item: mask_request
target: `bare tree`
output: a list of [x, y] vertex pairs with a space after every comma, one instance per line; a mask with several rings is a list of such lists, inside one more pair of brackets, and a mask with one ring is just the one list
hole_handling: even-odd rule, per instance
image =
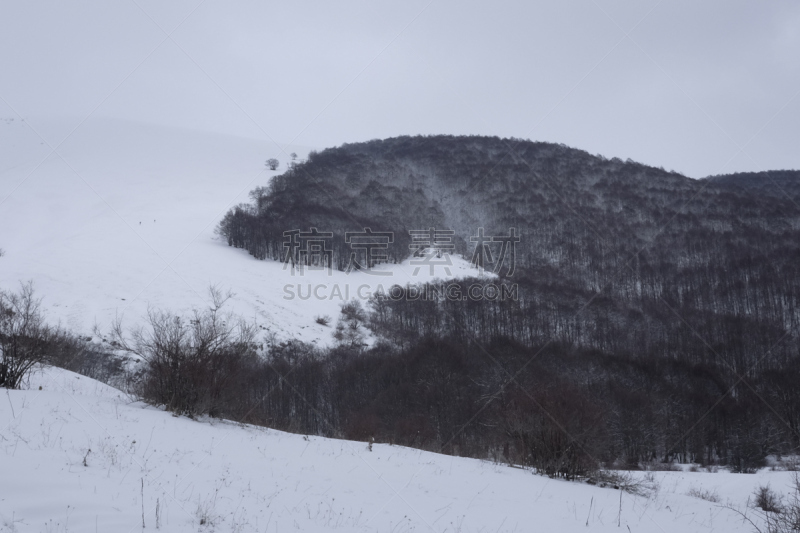
[[114, 340], [124, 349], [141, 357], [146, 365], [139, 391], [145, 401], [162, 406], [175, 413], [193, 416], [204, 414], [216, 416], [229, 411], [226, 407], [238, 402], [233, 397], [243, 389], [236, 382], [245, 376], [248, 365], [255, 356], [255, 328], [241, 320], [235, 320], [233, 316], [221, 313], [221, 309], [232, 294], [223, 294], [218, 288], [209, 288], [212, 304], [206, 311], [195, 310], [188, 318], [166, 311], [149, 310], [147, 327], [136, 329], [127, 336], [118, 320], [113, 329]]
[[46, 361], [50, 353], [55, 350], [60, 341], [67, 339], [67, 334], [46, 324], [40, 307], [40, 299], [35, 299], [33, 286], [30, 282], [23, 285], [18, 293], [0, 291], [0, 387], [13, 389], [19, 388], [24, 379], [35, 366]]
[[270, 158], [265, 163], [267, 167], [271, 170], [277, 170], [277, 169], [279, 165], [280, 164], [278, 159], [274, 158]]

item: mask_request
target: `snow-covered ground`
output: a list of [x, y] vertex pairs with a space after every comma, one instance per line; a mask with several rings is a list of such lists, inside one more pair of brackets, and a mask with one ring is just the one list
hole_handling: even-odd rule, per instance
[[[229, 207], [248, 200], [249, 192], [286, 168], [287, 153], [296, 152], [302, 160], [310, 149], [296, 146], [277, 147], [270, 142], [111, 120], [91, 119], [69, 135], [78, 122], [29, 120], [30, 124], [0, 117], [0, 246], [6, 253], [0, 260], [0, 289], [17, 289], [20, 282], [33, 281], [50, 320], [87, 335], [96, 323], [104, 330], [119, 315], [129, 327], [143, 319], [149, 306], [177, 311], [208, 305], [208, 287], [213, 285], [235, 294], [227, 309], [252, 320], [278, 336], [325, 344], [331, 343], [331, 328], [315, 323], [315, 316], [337, 317], [342, 299], [347, 284], [350, 297], [372, 293], [378, 287], [433, 279], [426, 268], [413, 277], [415, 267], [407, 264], [382, 267], [393, 275], [387, 277], [306, 271], [303, 276], [295, 276], [280, 263], [255, 260], [244, 251], [230, 248], [213, 231]], [[439, 267], [433, 277], [461, 277], [476, 273], [467, 262], [455, 257], [449, 276]], [[271, 156], [282, 161], [279, 170], [271, 173], [263, 164]], [[300, 299], [309, 294], [309, 284], [320, 298]], [[52, 147], [58, 151], [48, 157]]]
[[[88, 378], [58, 369], [48, 369], [33, 376], [28, 390], [8, 391], [0, 403], [0, 531], [31, 532], [131, 532], [137, 530], [271, 532], [302, 531], [402, 532], [415, 531], [456, 532], [559, 532], [582, 531], [681, 532], [732, 532], [753, 530], [737, 514], [723, 507], [728, 503], [743, 509], [756, 486], [769, 483], [773, 489], [788, 491], [791, 473], [763, 471], [757, 474], [653, 472], [659, 488], [648, 497], [635, 496], [612, 489], [536, 476], [528, 471], [486, 461], [458, 458], [377, 443], [370, 452], [364, 443], [309, 437], [215, 420], [193, 421], [136, 403], [118, 391]], [[719, 504], [687, 494], [694, 488], [718, 494]]]

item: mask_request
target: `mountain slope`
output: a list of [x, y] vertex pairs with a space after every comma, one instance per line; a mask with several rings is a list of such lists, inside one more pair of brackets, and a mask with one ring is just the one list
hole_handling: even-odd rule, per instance
[[[388, 260], [396, 261], [408, 254], [410, 230], [436, 228], [453, 230], [455, 250], [471, 258], [479, 228], [494, 236], [508, 235], [511, 227], [519, 233], [513, 281], [520, 284], [530, 308], [553, 308], [559, 317], [535, 326], [525, 343], [546, 342], [550, 331], [576, 331], [563, 340], [615, 350], [652, 345], [655, 337], [663, 336], [663, 345], [656, 349], [662, 356], [695, 349], [683, 342], [670, 342], [672, 330], [686, 329], [679, 319], [696, 322], [701, 338], [720, 336], [716, 329], [728, 316], [775, 329], [773, 341], [800, 322], [800, 210], [790, 199], [734, 185], [732, 180], [696, 180], [630, 161], [610, 160], [561, 145], [488, 137], [417, 136], [350, 144], [310, 154], [308, 161], [276, 177], [267, 188], [254, 191], [256, 201], [251, 207], [232, 209], [220, 224], [231, 246], [244, 248], [256, 257], [279, 259], [284, 255], [282, 244], [285, 229], [316, 227], [339, 235], [367, 227], [396, 234]], [[340, 269], [346, 265], [350, 249], [342, 240], [334, 241], [334, 261]], [[589, 314], [602, 305], [584, 324], [570, 325], [567, 318], [590, 305]], [[753, 350], [764, 352], [770, 344], [760, 341]], [[678, 317], [663, 314], [665, 301]], [[624, 338], [619, 347], [608, 343]]]
[[[255, 321], [281, 339], [294, 338], [326, 345], [331, 342], [331, 328], [315, 323], [315, 315], [337, 316], [342, 299], [329, 298], [334, 284], [356, 288], [366, 283], [373, 291], [378, 280], [373, 277], [346, 276], [341, 273], [309, 272], [299, 277], [279, 264], [254, 261], [243, 253], [232, 253], [214, 233], [215, 225], [230, 206], [245, 201], [251, 188], [265, 184], [287, 166], [289, 152], [308, 153], [305, 147], [277, 147], [268, 142], [119, 121], [92, 119], [67, 136], [78, 123], [53, 120], [33, 120], [30, 124], [10, 119], [0, 121], [0, 202], [0, 248], [6, 252], [0, 259], [0, 289], [17, 290], [20, 282], [33, 281], [50, 319], [82, 334], [90, 334], [95, 323], [105, 330], [119, 316], [128, 327], [138, 325], [150, 307], [180, 311], [209, 305], [207, 290], [211, 284], [235, 294], [227, 309]], [[300, 282], [306, 295], [309, 283], [327, 286], [319, 293], [327, 297], [311, 304], [297, 297], [286, 301], [285, 284], [296, 294]], [[279, 171], [265, 169], [264, 160], [274, 156], [282, 161]], [[401, 264], [395, 268], [395, 278], [404, 282], [408, 277]], [[468, 267], [462, 262], [456, 269], [463, 275]], [[50, 154], [49, 142], [63, 158]]]

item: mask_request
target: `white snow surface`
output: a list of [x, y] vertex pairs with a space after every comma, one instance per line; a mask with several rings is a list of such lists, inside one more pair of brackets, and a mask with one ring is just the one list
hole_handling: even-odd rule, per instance
[[[535, 532], [610, 531], [653, 532], [749, 532], [752, 528], [724, 504], [743, 508], [756, 486], [768, 483], [779, 492], [789, 486], [791, 473], [763, 471], [757, 474], [654, 472], [661, 489], [645, 498], [616, 490], [533, 475], [530, 471], [491, 462], [447, 456], [379, 443], [370, 452], [365, 443], [298, 435], [217, 420], [193, 421], [132, 401], [117, 390], [66, 370], [48, 368], [32, 376], [28, 390], [9, 390], [0, 403], [0, 531], [31, 532], [101, 531], [126, 533], [140, 530], [182, 532], [211, 531], [264, 532], [307, 531], [376, 532]], [[718, 494], [717, 504], [687, 494], [693, 488]]]
[[[382, 287], [478, 274], [465, 260], [455, 256], [449, 274], [438, 266], [432, 277], [425, 267], [414, 277], [415, 267], [408, 264], [379, 266], [378, 270], [392, 273], [388, 278], [358, 273], [306, 271], [299, 277], [278, 262], [256, 260], [244, 250], [231, 248], [213, 231], [229, 207], [249, 200], [248, 193], [285, 169], [292, 151], [303, 160], [311, 149], [297, 146], [280, 147], [271, 142], [103, 119], [91, 119], [77, 127], [79, 121], [28, 119], [28, 123], [0, 116], [0, 245], [5, 254], [0, 260], [0, 289], [17, 290], [20, 282], [32, 281], [50, 320], [79, 333], [89, 334], [96, 323], [104, 331], [119, 316], [127, 327], [140, 324], [149, 307], [180, 312], [209, 305], [208, 288], [212, 285], [236, 295], [227, 305], [227, 310], [251, 320], [281, 339], [294, 338], [323, 345], [332, 343], [331, 331], [345, 296], [367, 295]], [[280, 159], [281, 167], [273, 173], [263, 163], [271, 156]], [[328, 315], [333, 319], [329, 327], [315, 323], [315, 317]], [[313, 289], [320, 297], [300, 300]]]

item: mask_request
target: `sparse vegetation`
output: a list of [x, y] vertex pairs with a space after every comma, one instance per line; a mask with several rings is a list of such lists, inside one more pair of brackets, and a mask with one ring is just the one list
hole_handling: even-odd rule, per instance
[[628, 493], [645, 497], [649, 497], [656, 493], [660, 490], [660, 485], [652, 474], [647, 474], [641, 478], [634, 477], [630, 472], [602, 469], [597, 469], [591, 476], [587, 478], [587, 482], [593, 485], [621, 490]]
[[78, 341], [62, 329], [50, 326], [46, 323], [41, 307], [41, 300], [36, 298], [32, 283], [22, 284], [19, 292], [0, 291], [0, 387], [12, 389], [19, 388], [27, 376], [37, 365], [57, 360], [71, 360], [79, 354], [81, 347]]
[[800, 477], [796, 474], [788, 498], [782, 498], [767, 485], [758, 487], [754, 494], [753, 507], [757, 509], [755, 517], [751, 517], [747, 511], [742, 511], [729, 505], [725, 507], [739, 515], [750, 524], [757, 533], [795, 533], [800, 531]]
[[707, 489], [695, 487], [693, 487], [688, 490], [687, 495], [707, 501], [714, 503], [718, 503], [721, 501], [719, 496], [717, 492], [711, 489]]
[[763, 511], [773, 513], [780, 513], [782, 508], [780, 496], [767, 485], [763, 485], [758, 487], [754, 493], [753, 505]]
[[163, 406], [174, 413], [192, 416], [207, 414], [213, 416], [232, 416], [240, 413], [235, 407], [243, 406], [248, 393], [242, 385], [256, 357], [255, 328], [241, 320], [221, 312], [224, 303], [230, 297], [213, 288], [209, 291], [212, 303], [210, 308], [204, 311], [196, 311], [187, 318], [170, 312], [152, 310], [148, 316], [148, 327], [133, 330], [128, 336], [119, 322], [115, 325], [113, 338], [119, 347], [142, 358], [146, 365], [137, 390], [143, 399], [153, 404]]
[[365, 336], [366, 332], [365, 325], [367, 321], [367, 316], [361, 304], [358, 300], [352, 300], [342, 305], [340, 318], [337, 323], [333, 336], [339, 345], [352, 349], [359, 350], [364, 347]]

